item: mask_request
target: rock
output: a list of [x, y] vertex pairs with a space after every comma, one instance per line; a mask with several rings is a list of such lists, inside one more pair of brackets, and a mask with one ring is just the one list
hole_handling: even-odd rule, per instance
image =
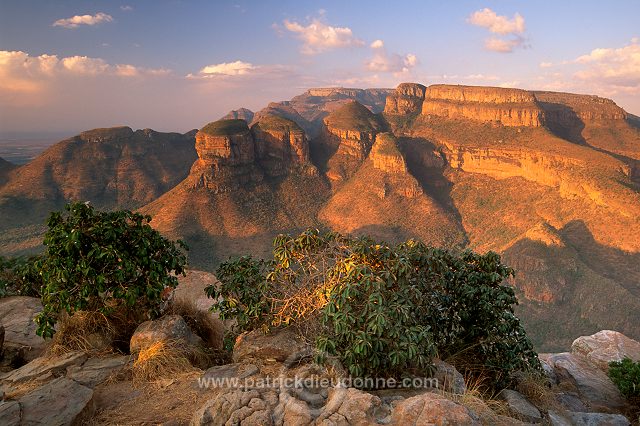
[[395, 407], [392, 414], [392, 425], [425, 425], [429, 424], [444, 425], [481, 425], [480, 421], [474, 413], [464, 406], [456, 403], [440, 395], [432, 393], [424, 393], [424, 394], [412, 397], [398, 403]]
[[74, 365], [67, 367], [67, 377], [74, 380], [79, 383], [92, 389], [99, 384], [103, 382], [113, 374], [123, 369], [130, 360], [129, 356], [116, 356], [101, 358], [92, 358], [88, 360], [81, 365]]
[[608, 330], [603, 330], [592, 335], [579, 337], [572, 342], [571, 352], [585, 357], [597, 365], [604, 372], [608, 372], [608, 364], [613, 361], [619, 361], [626, 357], [630, 358], [634, 361], [640, 361], [640, 342], [629, 338], [619, 332]]
[[542, 416], [539, 410], [532, 404], [521, 394], [515, 390], [505, 389], [500, 392], [498, 397], [506, 402], [511, 412], [519, 418], [526, 421], [534, 423], [540, 423], [542, 420]]
[[578, 412], [586, 412], [590, 411], [586, 405], [580, 399], [578, 395], [572, 392], [560, 392], [555, 395], [556, 401], [569, 411]]
[[178, 285], [175, 289], [174, 294], [174, 300], [182, 300], [192, 302], [198, 310], [208, 312], [214, 300], [207, 297], [204, 291], [207, 286], [220, 283], [219, 282], [214, 274], [208, 272], [189, 269], [187, 272], [186, 276], [178, 275]]
[[422, 115], [433, 115], [451, 119], [462, 118], [484, 122], [498, 122], [505, 126], [522, 126], [541, 127], [544, 122], [544, 112], [537, 102], [535, 95], [531, 92], [519, 89], [471, 86], [443, 85], [433, 85], [426, 88], [422, 110]]
[[58, 378], [21, 397], [18, 401], [22, 409], [22, 425], [68, 425], [88, 419], [94, 411], [92, 400], [93, 394], [92, 390], [68, 378]]
[[572, 426], [629, 426], [630, 424], [629, 420], [625, 416], [618, 414], [588, 413], [573, 413], [572, 411], [569, 415]]
[[233, 351], [233, 361], [237, 363], [255, 359], [265, 360], [272, 359], [279, 362], [283, 362], [294, 358], [308, 350], [307, 346], [292, 330], [284, 329], [271, 334], [266, 335], [259, 330], [243, 333], [236, 340]]
[[3, 390], [7, 392], [19, 384], [45, 376], [60, 376], [65, 374], [68, 367], [82, 365], [87, 359], [87, 354], [83, 352], [70, 352], [62, 355], [38, 358], [23, 366], [6, 374], [0, 378], [0, 382]]
[[272, 412], [274, 407], [278, 401], [278, 397], [275, 391], [270, 390], [261, 392], [254, 389], [249, 391], [241, 390], [229, 390], [220, 394], [215, 398], [207, 402], [199, 409], [195, 412], [190, 424], [191, 426], [220, 425], [224, 425], [263, 426], [273, 425]]
[[329, 390], [327, 402], [319, 415], [315, 420], [315, 424], [325, 426], [348, 425], [363, 425], [376, 424], [376, 413], [381, 405], [381, 400], [377, 396], [352, 388], [335, 387]]
[[0, 404], [0, 418], [4, 426], [16, 426], [20, 425], [21, 417], [21, 407], [19, 402], [15, 401], [2, 401]]
[[4, 343], [5, 333], [5, 328], [0, 323], [0, 358], [2, 355], [2, 351]]
[[132, 336], [130, 342], [130, 350], [132, 354], [137, 353], [160, 341], [168, 342], [172, 342], [182, 349], [188, 352], [193, 352], [204, 345], [202, 339], [193, 332], [181, 316], [175, 315], [168, 315], [154, 321], [147, 321], [139, 325]]
[[581, 400], [585, 401], [592, 409], [598, 409], [612, 411], [620, 410], [626, 406], [625, 400], [622, 396], [617, 388], [605, 373], [582, 356], [569, 353], [561, 353], [557, 354], [539, 354], [540, 358], [554, 368], [561, 387], [564, 381], [575, 386], [579, 394]]
[[40, 299], [31, 297], [21, 296], [13, 296], [0, 299], [0, 322], [5, 330], [4, 345], [5, 356], [9, 353], [15, 353], [27, 362], [31, 361], [39, 356], [43, 352], [47, 345], [46, 341], [41, 337], [36, 334], [37, 327], [33, 319], [42, 309]]
[[412, 83], [401, 83], [396, 89], [394, 93], [387, 96], [384, 111], [387, 114], [403, 115], [416, 113], [420, 113], [422, 109], [422, 105], [425, 95], [426, 87], [420, 84]]
[[246, 108], [240, 108], [237, 110], [233, 110], [226, 114], [221, 120], [236, 119], [240, 119], [245, 121], [250, 124], [253, 119], [255, 113]]
[[[215, 366], [206, 370], [202, 377], [205, 383], [208, 381], [212, 385], [214, 380], [219, 381], [228, 380], [229, 386], [236, 381], [239, 381], [249, 377], [259, 372], [257, 366], [250, 364], [225, 364], [227, 365]], [[239, 387], [243, 382], [238, 382]]]
[[569, 419], [561, 414], [551, 410], [549, 410], [548, 413], [548, 419], [551, 426], [573, 426]]
[[433, 362], [436, 369], [434, 376], [438, 381], [439, 388], [454, 394], [461, 395], [466, 392], [466, 386], [464, 378], [460, 372], [458, 372], [456, 368], [443, 361], [437, 359]]

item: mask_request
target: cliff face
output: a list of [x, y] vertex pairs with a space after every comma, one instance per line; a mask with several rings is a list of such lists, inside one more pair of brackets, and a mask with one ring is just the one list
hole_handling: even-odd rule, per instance
[[212, 124], [217, 124], [219, 129], [210, 129], [206, 126], [196, 134], [196, 149], [199, 157], [192, 167], [189, 178], [193, 188], [205, 187], [215, 193], [230, 192], [237, 189], [241, 186], [260, 182], [263, 177], [261, 172], [255, 166], [255, 151], [253, 138], [245, 120], [221, 120]]
[[402, 83], [396, 88], [395, 92], [387, 96], [384, 112], [387, 114], [403, 115], [408, 114], [421, 113], [423, 102], [425, 98], [426, 87], [420, 84], [412, 83]]
[[373, 164], [373, 168], [379, 170], [385, 174], [384, 178], [379, 181], [376, 188], [376, 182], [372, 180], [370, 183], [377, 192], [379, 197], [383, 199], [391, 193], [395, 193], [408, 198], [416, 197], [424, 193], [416, 178], [409, 173], [405, 159], [399, 149], [397, 139], [390, 133], [381, 133], [376, 136], [375, 142], [372, 147], [369, 157]]
[[534, 94], [539, 104], [543, 109], [548, 122], [563, 125], [574, 125], [576, 119], [586, 122], [599, 121], [608, 121], [625, 120], [627, 117], [627, 113], [610, 99], [601, 98], [597, 96], [554, 92], [535, 91]]
[[281, 176], [293, 169], [303, 173], [313, 175], [317, 174], [317, 168], [310, 162], [309, 151], [309, 144], [305, 133], [295, 122], [279, 116], [264, 116], [252, 126], [251, 131], [255, 140], [257, 160], [269, 176]]
[[537, 103], [533, 93], [518, 89], [511, 89], [488, 87], [437, 85], [432, 85], [426, 89], [424, 101], [422, 105], [422, 114], [427, 116], [432, 115], [450, 119], [463, 118], [483, 122], [496, 122], [506, 126], [527, 126], [538, 127], [544, 125], [544, 112]]

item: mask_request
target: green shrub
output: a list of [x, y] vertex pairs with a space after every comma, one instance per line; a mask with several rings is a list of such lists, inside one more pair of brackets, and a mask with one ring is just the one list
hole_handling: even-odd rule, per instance
[[640, 398], [640, 362], [633, 362], [630, 358], [625, 358], [621, 361], [615, 361], [610, 363], [609, 366], [608, 374], [611, 379], [618, 388], [622, 394], [628, 398]]
[[8, 259], [0, 256], [0, 297], [4, 297], [16, 295], [24, 296], [39, 297], [41, 296], [42, 281], [35, 266], [36, 262], [40, 260], [40, 256], [20, 257]]
[[127, 211], [99, 212], [88, 204], [74, 203], [66, 206], [66, 213], [55, 212], [50, 215], [44, 241], [46, 248], [45, 256], [36, 264], [43, 282], [42, 295], [43, 311], [36, 317], [37, 333], [44, 337], [52, 337], [58, 313], [65, 311], [71, 314], [77, 311], [97, 311], [107, 314], [124, 306], [142, 318], [150, 318], [158, 315], [162, 302], [162, 292], [168, 287], [176, 287], [177, 281], [175, 274], [184, 274], [186, 256], [183, 251], [187, 247], [180, 241], [175, 243], [165, 238], [149, 226], [150, 217]]
[[[392, 246], [366, 238], [352, 238], [333, 233], [321, 234], [317, 231], [307, 231], [296, 237], [280, 236], [274, 241], [274, 260], [267, 263], [244, 258], [222, 264], [217, 273], [221, 283], [220, 290], [209, 293], [219, 299], [212, 307], [230, 318], [237, 318], [243, 329], [271, 326], [313, 324], [306, 330], [314, 330], [319, 352], [338, 356], [353, 376], [397, 377], [427, 372], [435, 355], [442, 357], [464, 353], [466, 367], [482, 371], [497, 386], [504, 385], [515, 370], [540, 371], [540, 363], [512, 307], [517, 303], [513, 288], [501, 284], [514, 271], [502, 264], [497, 253], [480, 255], [467, 251], [460, 253], [429, 247], [415, 240]], [[228, 306], [241, 307], [239, 314], [230, 310]]]

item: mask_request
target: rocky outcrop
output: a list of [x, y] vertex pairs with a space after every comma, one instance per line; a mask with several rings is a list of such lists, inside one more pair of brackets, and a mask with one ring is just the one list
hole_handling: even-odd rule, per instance
[[539, 106], [533, 93], [524, 90], [490, 87], [439, 85], [432, 85], [426, 89], [424, 101], [422, 105], [422, 114], [426, 116], [436, 116], [451, 119], [466, 119], [483, 122], [492, 122], [499, 123], [505, 126], [525, 126], [538, 127], [544, 125], [544, 112]]
[[420, 84], [414, 83], [402, 83], [396, 88], [395, 92], [387, 96], [384, 112], [387, 114], [403, 115], [408, 114], [420, 113], [422, 109], [422, 105], [425, 98], [426, 87]]
[[231, 111], [221, 118], [221, 120], [238, 119], [243, 120], [248, 123], [251, 123], [254, 117], [254, 112], [246, 108], [239, 108], [241, 109]]
[[592, 95], [583, 95], [558, 92], [536, 91], [533, 93], [539, 104], [544, 111], [546, 120], [550, 124], [554, 124], [564, 126], [572, 126], [576, 124], [577, 120], [584, 122], [622, 120], [627, 119], [628, 114], [612, 100]]
[[274, 115], [268, 115], [260, 118], [251, 128], [255, 143], [257, 160], [268, 176], [281, 176], [293, 170], [312, 175], [317, 174], [317, 170], [310, 161], [309, 154], [309, 144], [305, 132], [294, 122], [285, 118]]
[[192, 188], [206, 188], [215, 193], [232, 192], [241, 186], [258, 183], [263, 179], [262, 173], [255, 165], [255, 150], [253, 137], [246, 122], [242, 120], [220, 120], [203, 127], [196, 135], [196, 149], [199, 157], [193, 165], [189, 177]]
[[157, 320], [144, 322], [137, 327], [130, 341], [130, 353], [137, 354], [159, 342], [169, 343], [174, 344], [186, 353], [190, 354], [197, 353], [198, 349], [203, 347], [204, 343], [201, 338], [194, 333], [182, 317], [178, 315], [167, 315]]
[[371, 150], [370, 157], [373, 162], [375, 168], [390, 173], [407, 173], [407, 167], [404, 158], [398, 148], [396, 138], [390, 133], [382, 133], [377, 135]]
[[610, 330], [603, 330], [590, 336], [582, 336], [573, 341], [571, 348], [573, 354], [580, 355], [585, 357], [599, 367], [602, 371], [607, 372], [609, 367], [609, 363], [615, 361], [620, 361], [625, 358], [629, 358], [635, 362], [640, 360], [640, 342], [629, 338], [621, 333]]
[[40, 356], [48, 344], [44, 339], [36, 334], [36, 330], [37, 326], [33, 319], [42, 309], [42, 305], [39, 298], [20, 296], [12, 296], [10, 297], [0, 298], [0, 323], [4, 328], [4, 358], [12, 363], [30, 361]]

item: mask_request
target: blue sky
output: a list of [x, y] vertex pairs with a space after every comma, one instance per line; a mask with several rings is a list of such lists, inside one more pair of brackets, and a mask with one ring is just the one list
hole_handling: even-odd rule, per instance
[[273, 101], [288, 99], [310, 87], [325, 86], [368, 87], [393, 87], [400, 82], [471, 84], [590, 93], [611, 98], [630, 112], [640, 115], [640, 1], [397, 1], [138, 1], [4, 1], [0, 1], [0, 131], [72, 131], [123, 124], [136, 128], [183, 131], [198, 127], [241, 105], [256, 110]]

